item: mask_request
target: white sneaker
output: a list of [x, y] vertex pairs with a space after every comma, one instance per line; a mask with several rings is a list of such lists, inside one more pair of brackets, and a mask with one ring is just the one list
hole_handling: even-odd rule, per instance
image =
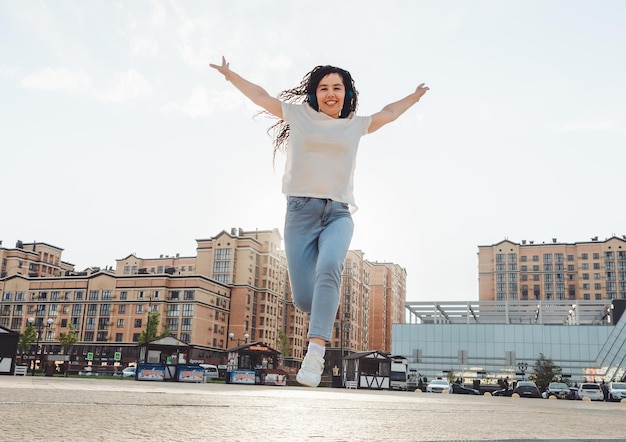
[[303, 385], [311, 387], [317, 387], [321, 380], [321, 376], [324, 366], [324, 359], [320, 356], [309, 353], [308, 352], [303, 361], [300, 369], [296, 377], [297, 382]]

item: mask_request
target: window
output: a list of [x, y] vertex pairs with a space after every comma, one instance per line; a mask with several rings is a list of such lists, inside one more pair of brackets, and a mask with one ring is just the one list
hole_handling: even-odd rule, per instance
[[194, 300], [195, 298], [195, 291], [193, 290], [185, 290], [184, 293], [184, 300]]
[[83, 292], [81, 291], [76, 291], [74, 294], [74, 300], [83, 300]]
[[118, 314], [125, 314], [126, 312], [126, 305], [118, 305]]
[[539, 260], [539, 256], [537, 255], [533, 255], [533, 262], [538, 262]]
[[567, 255], [567, 261], [574, 261], [574, 255]]
[[132, 341], [134, 342], [138, 342], [140, 334], [141, 333], [133, 333], [133, 337]]
[[[611, 270], [611, 267], [615, 264], [612, 262], [607, 262], [605, 265], [605, 266], [607, 270]], [[595, 270], [599, 270], [600, 268], [600, 263], [593, 263], [593, 269]]]
[[586, 253], [582, 253], [581, 255], [581, 259], [586, 260], [588, 259], [588, 254]]
[[169, 306], [168, 304], [167, 315], [168, 317], [177, 316], [179, 316], [180, 312], [180, 305], [176, 304], [172, 305], [171, 303]]
[[25, 299], [25, 292], [16, 292], [16, 295], [15, 300], [18, 301], [24, 301]]
[[93, 342], [94, 340], [94, 332], [92, 331], [86, 331], [84, 334], [84, 340], [88, 342]]
[[13, 293], [11, 292], [6, 292], [4, 293], [3, 294], [3, 301], [11, 301], [12, 299]]
[[601, 274], [599, 273], [594, 273], [594, 279], [597, 280], [601, 279]]
[[136, 305], [136, 309], [135, 313], [138, 314], [142, 314], [144, 310], [143, 305]]
[[562, 263], [564, 261], [564, 257], [563, 253], [556, 253], [555, 256], [555, 262], [560, 263]]
[[552, 264], [544, 264], [544, 272], [551, 272], [552, 270]]
[[183, 307], [183, 316], [193, 316], [193, 309], [194, 305], [192, 304], [184, 304]]
[[520, 258], [521, 262], [527, 262], [527, 256], [521, 256]]
[[515, 253], [509, 253], [508, 256], [508, 262], [517, 262], [517, 254]]
[[90, 291], [89, 296], [89, 300], [98, 300], [99, 298], [99, 291], [97, 290], [93, 291]]
[[124, 326], [124, 321], [125, 323], [124, 319], [117, 319], [117, 328], [123, 328]]
[[181, 330], [187, 331], [191, 331], [192, 327], [192, 318], [184, 318], [183, 317], [182, 322]]
[[103, 290], [102, 295], [102, 300], [111, 300], [112, 298], [112, 291], [110, 290]]
[[231, 249], [225, 249], [221, 248], [223, 249], [216, 249], [215, 252], [215, 260], [230, 260], [231, 258]]
[[97, 311], [98, 305], [96, 304], [89, 304], [87, 307], [87, 315], [90, 316], [95, 316], [97, 315]]
[[123, 333], [116, 333], [115, 338], [115, 342], [122, 342], [123, 340]]
[[575, 269], [574, 265], [568, 265], [567, 267], [567, 271], [570, 272], [574, 272], [575, 270]]
[[545, 254], [544, 253], [543, 258], [544, 263], [551, 263], [553, 255], [551, 254]]
[[120, 300], [127, 300], [128, 298], [128, 292], [126, 291], [121, 291], [120, 294]]
[[589, 264], [587, 263], [582, 263], [581, 267], [583, 271], [584, 270], [589, 270]]
[[522, 265], [521, 267], [521, 271], [524, 272], [528, 271], [527, 270], [527, 266], [526, 265]]
[[126, 265], [125, 265], [123, 270], [123, 274], [125, 275], [129, 275], [130, 273], [130, 266]]
[[166, 321], [166, 328], [172, 331], [178, 331], [179, 325], [179, 319], [177, 318], [167, 318]]
[[134, 322], [134, 327], [137, 328], [141, 328], [142, 326], [142, 319], [135, 319]]

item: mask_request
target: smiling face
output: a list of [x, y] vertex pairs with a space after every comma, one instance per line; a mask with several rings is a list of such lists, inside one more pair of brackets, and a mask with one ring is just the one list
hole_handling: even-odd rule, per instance
[[339, 116], [343, 107], [346, 93], [345, 87], [341, 75], [337, 73], [330, 73], [322, 78], [316, 89], [316, 95], [319, 111], [333, 118], [339, 118]]

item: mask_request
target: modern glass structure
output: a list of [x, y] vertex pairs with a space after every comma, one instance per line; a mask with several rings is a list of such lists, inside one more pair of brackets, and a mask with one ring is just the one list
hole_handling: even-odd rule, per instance
[[598, 382], [622, 379], [626, 371], [626, 300], [598, 301], [581, 301], [574, 303], [537, 301], [507, 302], [445, 302], [439, 303], [407, 302], [408, 324], [393, 324], [392, 354], [406, 356], [411, 367], [417, 369], [420, 375], [429, 379], [446, 376], [451, 372], [467, 381], [474, 379], [500, 378], [521, 379], [531, 374], [533, 366], [541, 353], [562, 368], [563, 377], [576, 384], [586, 380]]

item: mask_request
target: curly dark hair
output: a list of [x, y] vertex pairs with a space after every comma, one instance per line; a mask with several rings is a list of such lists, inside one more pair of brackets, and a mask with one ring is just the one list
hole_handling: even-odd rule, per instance
[[[301, 82], [297, 87], [285, 90], [278, 94], [277, 98], [288, 103], [299, 103], [306, 102], [314, 111], [319, 111], [319, 106], [317, 102], [316, 95], [317, 86], [324, 77], [332, 73], [338, 73], [342, 78], [346, 93], [343, 107], [338, 118], [345, 118], [349, 116], [351, 112], [355, 112], [358, 105], [358, 92], [355, 87], [351, 74], [346, 70], [336, 67], [328, 65], [321, 66], [316, 67], [304, 76]], [[277, 152], [286, 150], [290, 129], [288, 123], [281, 119], [274, 124], [268, 129], [268, 133], [273, 139], [274, 150], [273, 155], [274, 161]]]

